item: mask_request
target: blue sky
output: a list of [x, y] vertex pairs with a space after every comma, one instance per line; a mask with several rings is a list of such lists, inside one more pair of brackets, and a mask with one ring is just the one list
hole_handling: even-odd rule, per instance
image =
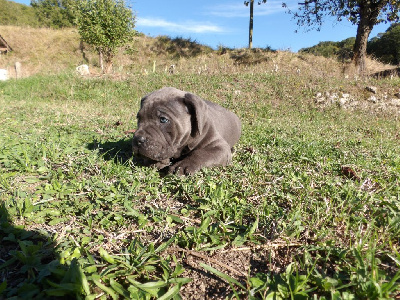
[[[221, 45], [226, 47], [239, 48], [248, 46], [249, 8], [245, 6], [243, 0], [203, 0], [199, 1], [189, 0], [125, 0], [136, 14], [136, 30], [151, 36], [166, 35], [172, 37], [190, 38], [200, 43], [216, 48]], [[268, 0], [266, 4], [254, 6], [254, 22], [253, 47], [270, 47], [277, 50], [289, 50], [295, 52], [302, 48], [312, 46], [322, 41], [339, 41], [356, 35], [356, 27], [347, 21], [337, 22], [333, 19], [326, 19], [320, 31], [307, 31], [303, 28], [299, 28], [292, 16], [286, 13], [286, 9], [282, 8], [282, 0]], [[381, 24], [374, 27], [370, 38], [387, 29], [390, 24]], [[289, 8], [296, 9], [298, 0], [285, 0]], [[31, 0], [13, 0], [17, 2], [29, 5]]]

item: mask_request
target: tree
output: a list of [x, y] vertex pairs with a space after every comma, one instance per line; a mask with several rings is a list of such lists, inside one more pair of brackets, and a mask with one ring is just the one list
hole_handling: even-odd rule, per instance
[[[79, 3], [77, 24], [79, 33], [83, 41], [95, 47], [99, 54], [100, 65], [104, 73], [109, 73], [112, 68], [112, 61], [118, 48], [124, 45], [130, 41], [134, 35], [135, 16], [130, 8], [126, 7], [123, 0], [83, 0]], [[103, 57], [105, 61], [105, 69], [103, 65]]]
[[[244, 4], [247, 6], [249, 6], [250, 3], [250, 14], [249, 31], [249, 49], [253, 48], [252, 47], [253, 28], [253, 18], [254, 4], [254, 0], [250, 0], [248, 1], [244, 1]], [[259, 2], [258, 0], [258, 5], [260, 5], [267, 2], [267, 0], [260, 0]]]
[[367, 52], [380, 60], [385, 63], [396, 65], [400, 64], [400, 23], [395, 23], [388, 28], [385, 33], [378, 34], [378, 37], [371, 39], [368, 43]]
[[31, 0], [31, 5], [34, 9], [41, 25], [52, 28], [74, 27], [75, 15], [74, 10], [75, 4], [75, 0]]
[[400, 1], [396, 0], [306, 0], [302, 3], [299, 3], [299, 10], [293, 13], [299, 26], [304, 26], [315, 27], [319, 30], [323, 22], [324, 17], [329, 16], [335, 17], [340, 22], [344, 17], [357, 26], [357, 33], [353, 53], [353, 60], [361, 75], [366, 71], [365, 61], [368, 38], [370, 33], [375, 25], [384, 22], [394, 22], [399, 21]]

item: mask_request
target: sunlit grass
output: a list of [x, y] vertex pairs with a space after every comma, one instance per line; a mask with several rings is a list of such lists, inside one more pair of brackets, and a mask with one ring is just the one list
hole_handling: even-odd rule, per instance
[[[202, 270], [212, 273], [226, 281], [233, 296], [262, 298], [319, 297], [391, 298], [399, 292], [400, 175], [399, 120], [395, 112], [349, 111], [335, 106], [322, 109], [314, 104], [313, 96], [318, 89], [363, 90], [365, 83], [347, 81], [338, 77], [325, 79], [293, 73], [276, 73], [169, 74], [157, 72], [146, 76], [134, 75], [123, 81], [77, 77], [72, 75], [40, 76], [0, 83], [0, 199], [2, 207], [0, 265], [0, 275], [4, 282], [0, 287], [6, 298], [14, 296], [36, 298], [60, 296], [128, 298], [173, 297], [184, 291], [190, 277], [199, 280], [185, 265], [185, 256], [193, 256], [203, 263]], [[243, 132], [231, 165], [225, 168], [206, 169], [190, 177], [160, 176], [156, 170], [135, 165], [130, 151], [131, 129], [135, 128], [135, 117], [142, 95], [163, 86], [171, 86], [190, 91], [235, 111], [243, 121]], [[236, 251], [264, 257], [263, 268], [242, 269], [230, 261], [212, 259], [224, 253]], [[395, 89], [396, 81], [374, 81], [389, 90]]]

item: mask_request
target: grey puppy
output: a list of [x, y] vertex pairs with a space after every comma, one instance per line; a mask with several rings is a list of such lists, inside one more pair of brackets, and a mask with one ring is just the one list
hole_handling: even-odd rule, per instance
[[144, 164], [153, 165], [160, 169], [165, 169], [169, 173], [184, 175], [192, 174], [204, 167], [219, 166], [225, 166], [231, 162], [233, 146], [239, 140], [241, 133], [241, 123], [237, 115], [214, 103], [204, 100], [193, 94], [170, 87], [166, 87], [146, 95], [141, 101], [141, 107], [137, 115], [138, 128], [133, 138], [133, 152], [143, 158]]

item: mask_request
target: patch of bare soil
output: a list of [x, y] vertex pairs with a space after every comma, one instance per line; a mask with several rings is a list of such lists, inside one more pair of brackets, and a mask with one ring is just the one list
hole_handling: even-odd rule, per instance
[[182, 276], [193, 280], [182, 287], [181, 292], [182, 299], [225, 299], [233, 293], [230, 284], [223, 279], [204, 269], [200, 264], [203, 263], [210, 266], [227, 275], [234, 278], [246, 286], [246, 278], [254, 276], [258, 273], [279, 273], [292, 261], [297, 252], [297, 244], [292, 244], [286, 245], [282, 242], [277, 243], [248, 247], [219, 250], [212, 253], [189, 250], [176, 247], [172, 247], [168, 250], [169, 254], [173, 254], [178, 257], [182, 257], [182, 263], [185, 270]]

